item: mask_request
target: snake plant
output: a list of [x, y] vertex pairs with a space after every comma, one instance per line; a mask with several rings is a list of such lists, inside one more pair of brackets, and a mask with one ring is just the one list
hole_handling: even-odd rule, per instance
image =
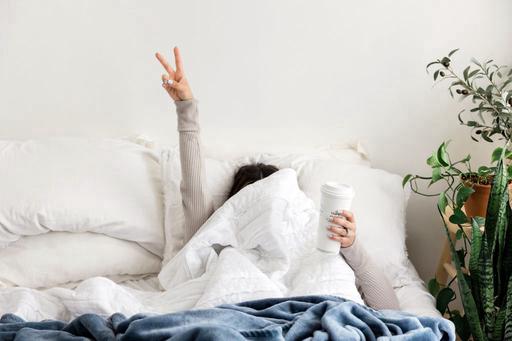
[[[427, 162], [434, 169], [431, 177], [412, 175], [405, 176], [403, 184], [409, 184], [414, 192], [422, 195], [438, 197], [437, 209], [443, 219], [448, 205], [453, 209], [447, 220], [458, 227], [454, 242], [445, 220], [441, 219], [449, 242], [451, 256], [457, 275], [448, 285], [439, 284], [435, 278], [429, 282], [429, 290], [435, 296], [438, 310], [454, 322], [458, 334], [462, 340], [467, 340], [471, 337], [475, 340], [512, 340], [512, 211], [510, 207], [508, 185], [510, 181], [510, 167], [506, 167], [506, 163], [512, 156], [512, 152], [507, 148], [496, 148], [492, 156], [493, 167], [484, 167], [492, 170], [492, 185], [485, 219], [478, 217], [468, 218], [463, 209], [465, 202], [473, 192], [466, 182], [458, 181], [470, 168], [469, 157], [453, 162], [444, 143], [429, 158]], [[418, 180], [429, 180], [429, 185], [444, 182], [445, 186], [440, 193], [430, 194], [421, 191], [417, 185]], [[464, 315], [449, 306], [455, 299], [455, 291], [450, 287], [456, 279], [460, 296], [464, 309]], [[471, 234], [464, 229], [464, 224], [471, 224]], [[460, 169], [460, 164], [466, 165], [466, 169]]]
[[[444, 224], [448, 239], [453, 263], [457, 272], [457, 281], [465, 313], [466, 324], [474, 340], [512, 340], [512, 213], [509, 202], [508, 178], [505, 166], [504, 152], [502, 157], [499, 161], [493, 181], [483, 233], [477, 219], [472, 219], [472, 231], [469, 260], [466, 264], [458, 255], [455, 245], [450, 237], [448, 227]], [[468, 331], [460, 331], [461, 326], [459, 326], [459, 335], [468, 335]], [[439, 213], [443, 207], [438, 204]]]

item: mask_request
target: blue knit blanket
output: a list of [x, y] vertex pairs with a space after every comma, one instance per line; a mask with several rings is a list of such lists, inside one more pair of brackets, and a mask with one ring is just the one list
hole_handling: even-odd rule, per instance
[[267, 299], [245, 302], [234, 305], [223, 305], [212, 309], [192, 310], [160, 315], [138, 314], [128, 318], [120, 314], [114, 314], [107, 319], [94, 314], [85, 314], [69, 322], [46, 320], [38, 322], [28, 322], [12, 314], [5, 314], [0, 319], [0, 340], [32, 341], [37, 340], [142, 340], [280, 340], [410, 340], [418, 341], [431, 340], [456, 340], [453, 324], [446, 319], [430, 317], [420, 317], [396, 311], [378, 311], [341, 298], [330, 296], [306, 296], [300, 297]]

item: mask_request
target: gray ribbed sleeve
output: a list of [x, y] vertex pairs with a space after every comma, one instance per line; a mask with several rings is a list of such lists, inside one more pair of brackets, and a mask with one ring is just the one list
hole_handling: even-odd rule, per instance
[[203, 155], [202, 154], [199, 130], [197, 100], [175, 101], [177, 110], [179, 138], [180, 156], [182, 179], [180, 186], [184, 211], [185, 219], [184, 244], [187, 243], [213, 212], [213, 204], [207, 190], [206, 175]]
[[[198, 118], [197, 100], [175, 101], [178, 117], [178, 124], [182, 181], [180, 186], [185, 216], [185, 244], [206, 221], [214, 211], [212, 201], [207, 191], [207, 187], [204, 160], [201, 149]], [[371, 259], [356, 239], [353, 245], [347, 248], [342, 248], [340, 252], [347, 262], [355, 272], [357, 284], [366, 304], [376, 309], [399, 309], [398, 301], [391, 285], [382, 271]]]
[[391, 284], [381, 268], [376, 264], [367, 253], [363, 246], [359, 243], [357, 237], [354, 242], [350, 247], [340, 248], [340, 253], [355, 272], [356, 278], [356, 284], [366, 304], [375, 309], [388, 309], [399, 310], [399, 302]]

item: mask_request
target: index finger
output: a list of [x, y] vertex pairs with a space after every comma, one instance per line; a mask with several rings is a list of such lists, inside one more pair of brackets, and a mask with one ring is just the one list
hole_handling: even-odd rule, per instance
[[179, 73], [183, 73], [183, 63], [180, 52], [178, 47], [174, 47], [174, 51], [176, 66], [176, 71]]
[[170, 77], [170, 78], [174, 79], [174, 71], [172, 67], [170, 66], [168, 62], [163, 55], [158, 52], [155, 55], [158, 60], [164, 68], [168, 73]]

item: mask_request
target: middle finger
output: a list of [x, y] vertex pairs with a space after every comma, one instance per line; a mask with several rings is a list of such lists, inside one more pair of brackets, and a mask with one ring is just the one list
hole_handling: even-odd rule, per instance
[[352, 223], [346, 219], [341, 217], [333, 217], [331, 221], [335, 224], [339, 225], [343, 227], [345, 227], [349, 229], [353, 229], [353, 223]]
[[340, 227], [332, 225], [328, 227], [329, 231], [340, 236], [344, 237], [348, 235], [348, 231], [347, 229], [343, 227]]

